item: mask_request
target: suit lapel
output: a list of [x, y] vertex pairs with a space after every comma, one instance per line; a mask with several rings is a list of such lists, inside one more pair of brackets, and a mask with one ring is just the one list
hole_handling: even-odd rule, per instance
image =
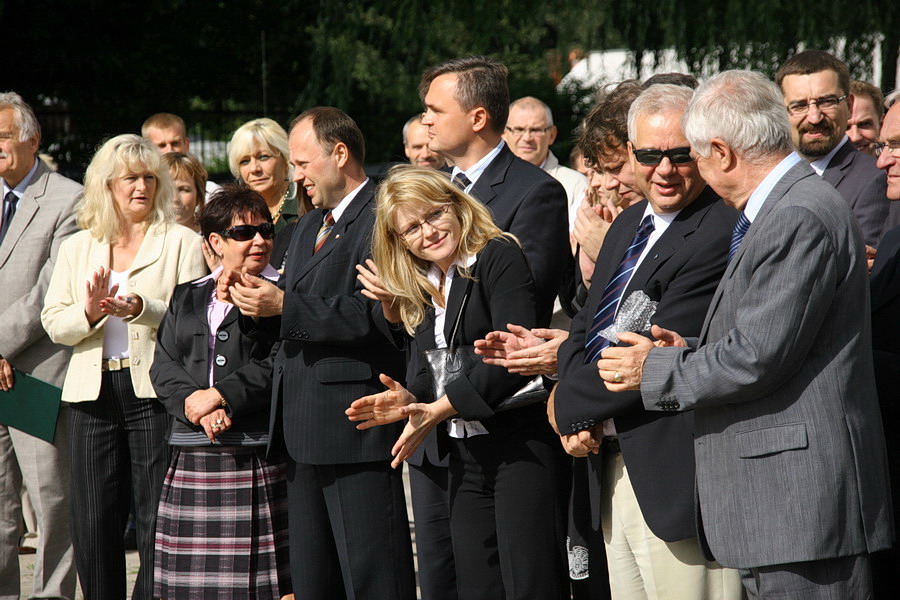
[[616, 219], [616, 223], [621, 222], [621, 228], [617, 227], [614, 235], [608, 235], [604, 240], [602, 248], [596, 264], [599, 264], [599, 271], [595, 268], [588, 300], [586, 302], [586, 307], [590, 307], [593, 315], [596, 311], [610, 280], [617, 269], [628, 248], [643, 217], [647, 201], [643, 200], [636, 204], [640, 208], [628, 211], [622, 214]]
[[849, 140], [835, 153], [822, 175], [823, 179], [831, 184], [832, 186], [837, 187], [845, 176], [853, 161], [855, 152], [858, 152]]
[[192, 315], [194, 319], [198, 322], [198, 326], [204, 331], [208, 331], [207, 311], [210, 298], [216, 283], [213, 279], [198, 285], [193, 285], [191, 289], [191, 295], [193, 308]]
[[152, 264], [158, 260], [162, 254], [166, 237], [167, 226], [163, 224], [158, 224], [150, 227], [146, 233], [133, 262], [129, 272], [134, 273], [143, 268]]
[[513, 160], [514, 156], [505, 143], [499, 153], [487, 166], [471, 189], [470, 194], [486, 205], [488, 205], [498, 196], [493, 187], [502, 185], [505, 180], [507, 171]]
[[[455, 321], [460, 313], [464, 308], [462, 305], [466, 289], [472, 289], [473, 288], [469, 285], [472, 281], [457, 274], [454, 278], [450, 291], [445, 315], [444, 330], [445, 339], [449, 347], [451, 340], [451, 335]], [[465, 315], [463, 314], [460, 324], [460, 329], [462, 328]], [[477, 262], [472, 268], [477, 268]]]
[[[37, 212], [40, 206], [40, 200], [46, 191], [50, 170], [39, 160], [38, 167], [31, 181], [27, 186], [24, 194], [16, 206], [16, 212], [0, 248], [0, 265], [4, 264], [12, 250]], [[0, 197], [0, 212], [3, 207], [3, 201]]]

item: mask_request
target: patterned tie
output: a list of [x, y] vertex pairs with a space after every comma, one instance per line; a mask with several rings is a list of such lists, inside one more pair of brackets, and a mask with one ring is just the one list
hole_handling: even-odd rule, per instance
[[333, 228], [335, 222], [331, 211], [329, 211], [325, 217], [322, 225], [318, 231], [314, 248], [314, 254], [318, 252], [324, 244]]
[[471, 182], [465, 174], [464, 172], [460, 171], [452, 178], [452, 182], [464, 191], [471, 185]]
[[18, 197], [12, 190], [4, 197], [3, 208], [2, 222], [0, 222], [0, 243], [2, 243], [8, 230], [12, 220], [15, 215], [18, 199]]
[[751, 223], [743, 211], [740, 214], [733, 231], [729, 250], [728, 261], [730, 261], [740, 245], [751, 224]]
[[643, 220], [637, 230], [617, 269], [605, 289], [585, 344], [585, 364], [598, 360], [602, 351], [611, 343], [598, 333], [613, 324], [617, 308], [625, 288], [650, 237], [655, 228], [653, 216], [648, 214]]

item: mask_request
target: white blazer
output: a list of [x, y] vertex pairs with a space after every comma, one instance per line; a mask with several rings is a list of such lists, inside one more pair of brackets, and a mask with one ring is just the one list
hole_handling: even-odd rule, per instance
[[[101, 364], [103, 357], [103, 327], [108, 317], [103, 318], [92, 327], [84, 312], [86, 282], [99, 267], [110, 267], [110, 244], [94, 238], [89, 231], [80, 231], [62, 243], [40, 316], [42, 323], [53, 342], [74, 347], [72, 356], [63, 386], [62, 400], [68, 402], [92, 401], [98, 399], [101, 382]], [[186, 227], [174, 224], [156, 224], [148, 230], [130, 269], [128, 284], [129, 292], [142, 297], [143, 311], [127, 322], [131, 377], [135, 394], [143, 399], [156, 397], [148, 375], [155, 349], [156, 331], [166, 311], [169, 299], [177, 284], [193, 280], [205, 274], [207, 269], [200, 247], [201, 237]]]

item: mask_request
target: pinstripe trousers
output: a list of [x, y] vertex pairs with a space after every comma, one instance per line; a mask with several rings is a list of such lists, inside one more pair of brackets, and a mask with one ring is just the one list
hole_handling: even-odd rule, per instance
[[137, 398], [134, 393], [128, 369], [103, 373], [100, 395], [96, 401], [71, 404], [71, 464], [73, 537], [77, 568], [84, 596], [93, 600], [121, 600], [126, 597], [125, 552], [123, 538], [130, 507], [133, 501], [141, 566], [132, 597], [136, 600], [150, 600], [152, 596], [154, 527], [159, 499], [168, 461], [167, 433], [169, 420], [162, 404], [155, 399]]

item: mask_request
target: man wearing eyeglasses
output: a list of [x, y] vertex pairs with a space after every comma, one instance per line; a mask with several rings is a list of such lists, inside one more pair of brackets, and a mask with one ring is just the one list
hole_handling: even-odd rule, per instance
[[560, 164], [557, 158], [550, 150], [550, 146], [555, 142], [558, 131], [554, 124], [550, 107], [539, 99], [529, 96], [518, 99], [511, 104], [503, 138], [510, 149], [516, 156], [541, 168], [562, 184], [566, 191], [569, 217], [569, 230], [573, 228], [578, 206], [584, 197], [587, 186], [586, 176]]
[[781, 88], [791, 127], [793, 143], [798, 153], [809, 162], [816, 172], [835, 187], [849, 204], [861, 228], [867, 246], [878, 246], [890, 207], [885, 194], [885, 175], [879, 172], [872, 157], [858, 151], [846, 134], [854, 99], [850, 92], [850, 78], [847, 66], [828, 52], [812, 50], [796, 54], [783, 65], [776, 74], [776, 82]]
[[630, 599], [741, 598], [739, 574], [704, 558], [697, 536], [694, 503], [693, 415], [681, 414], [658, 415], [642, 411], [640, 392], [617, 394], [607, 390], [597, 375], [596, 360], [610, 343], [598, 333], [614, 323], [629, 295], [641, 291], [658, 304], [650, 319], [653, 324], [677, 323], [698, 336], [715, 288], [725, 269], [730, 238], [738, 213], [723, 204], [702, 178], [680, 124], [693, 90], [680, 86], [661, 84], [649, 87], [631, 105], [628, 114], [628, 156], [638, 189], [646, 199], [626, 208], [611, 224], [598, 256], [588, 299], [572, 323], [570, 334], [559, 350], [559, 383], [555, 391], [554, 418], [567, 451], [574, 456], [590, 456], [599, 485], [599, 505], [612, 597]]

